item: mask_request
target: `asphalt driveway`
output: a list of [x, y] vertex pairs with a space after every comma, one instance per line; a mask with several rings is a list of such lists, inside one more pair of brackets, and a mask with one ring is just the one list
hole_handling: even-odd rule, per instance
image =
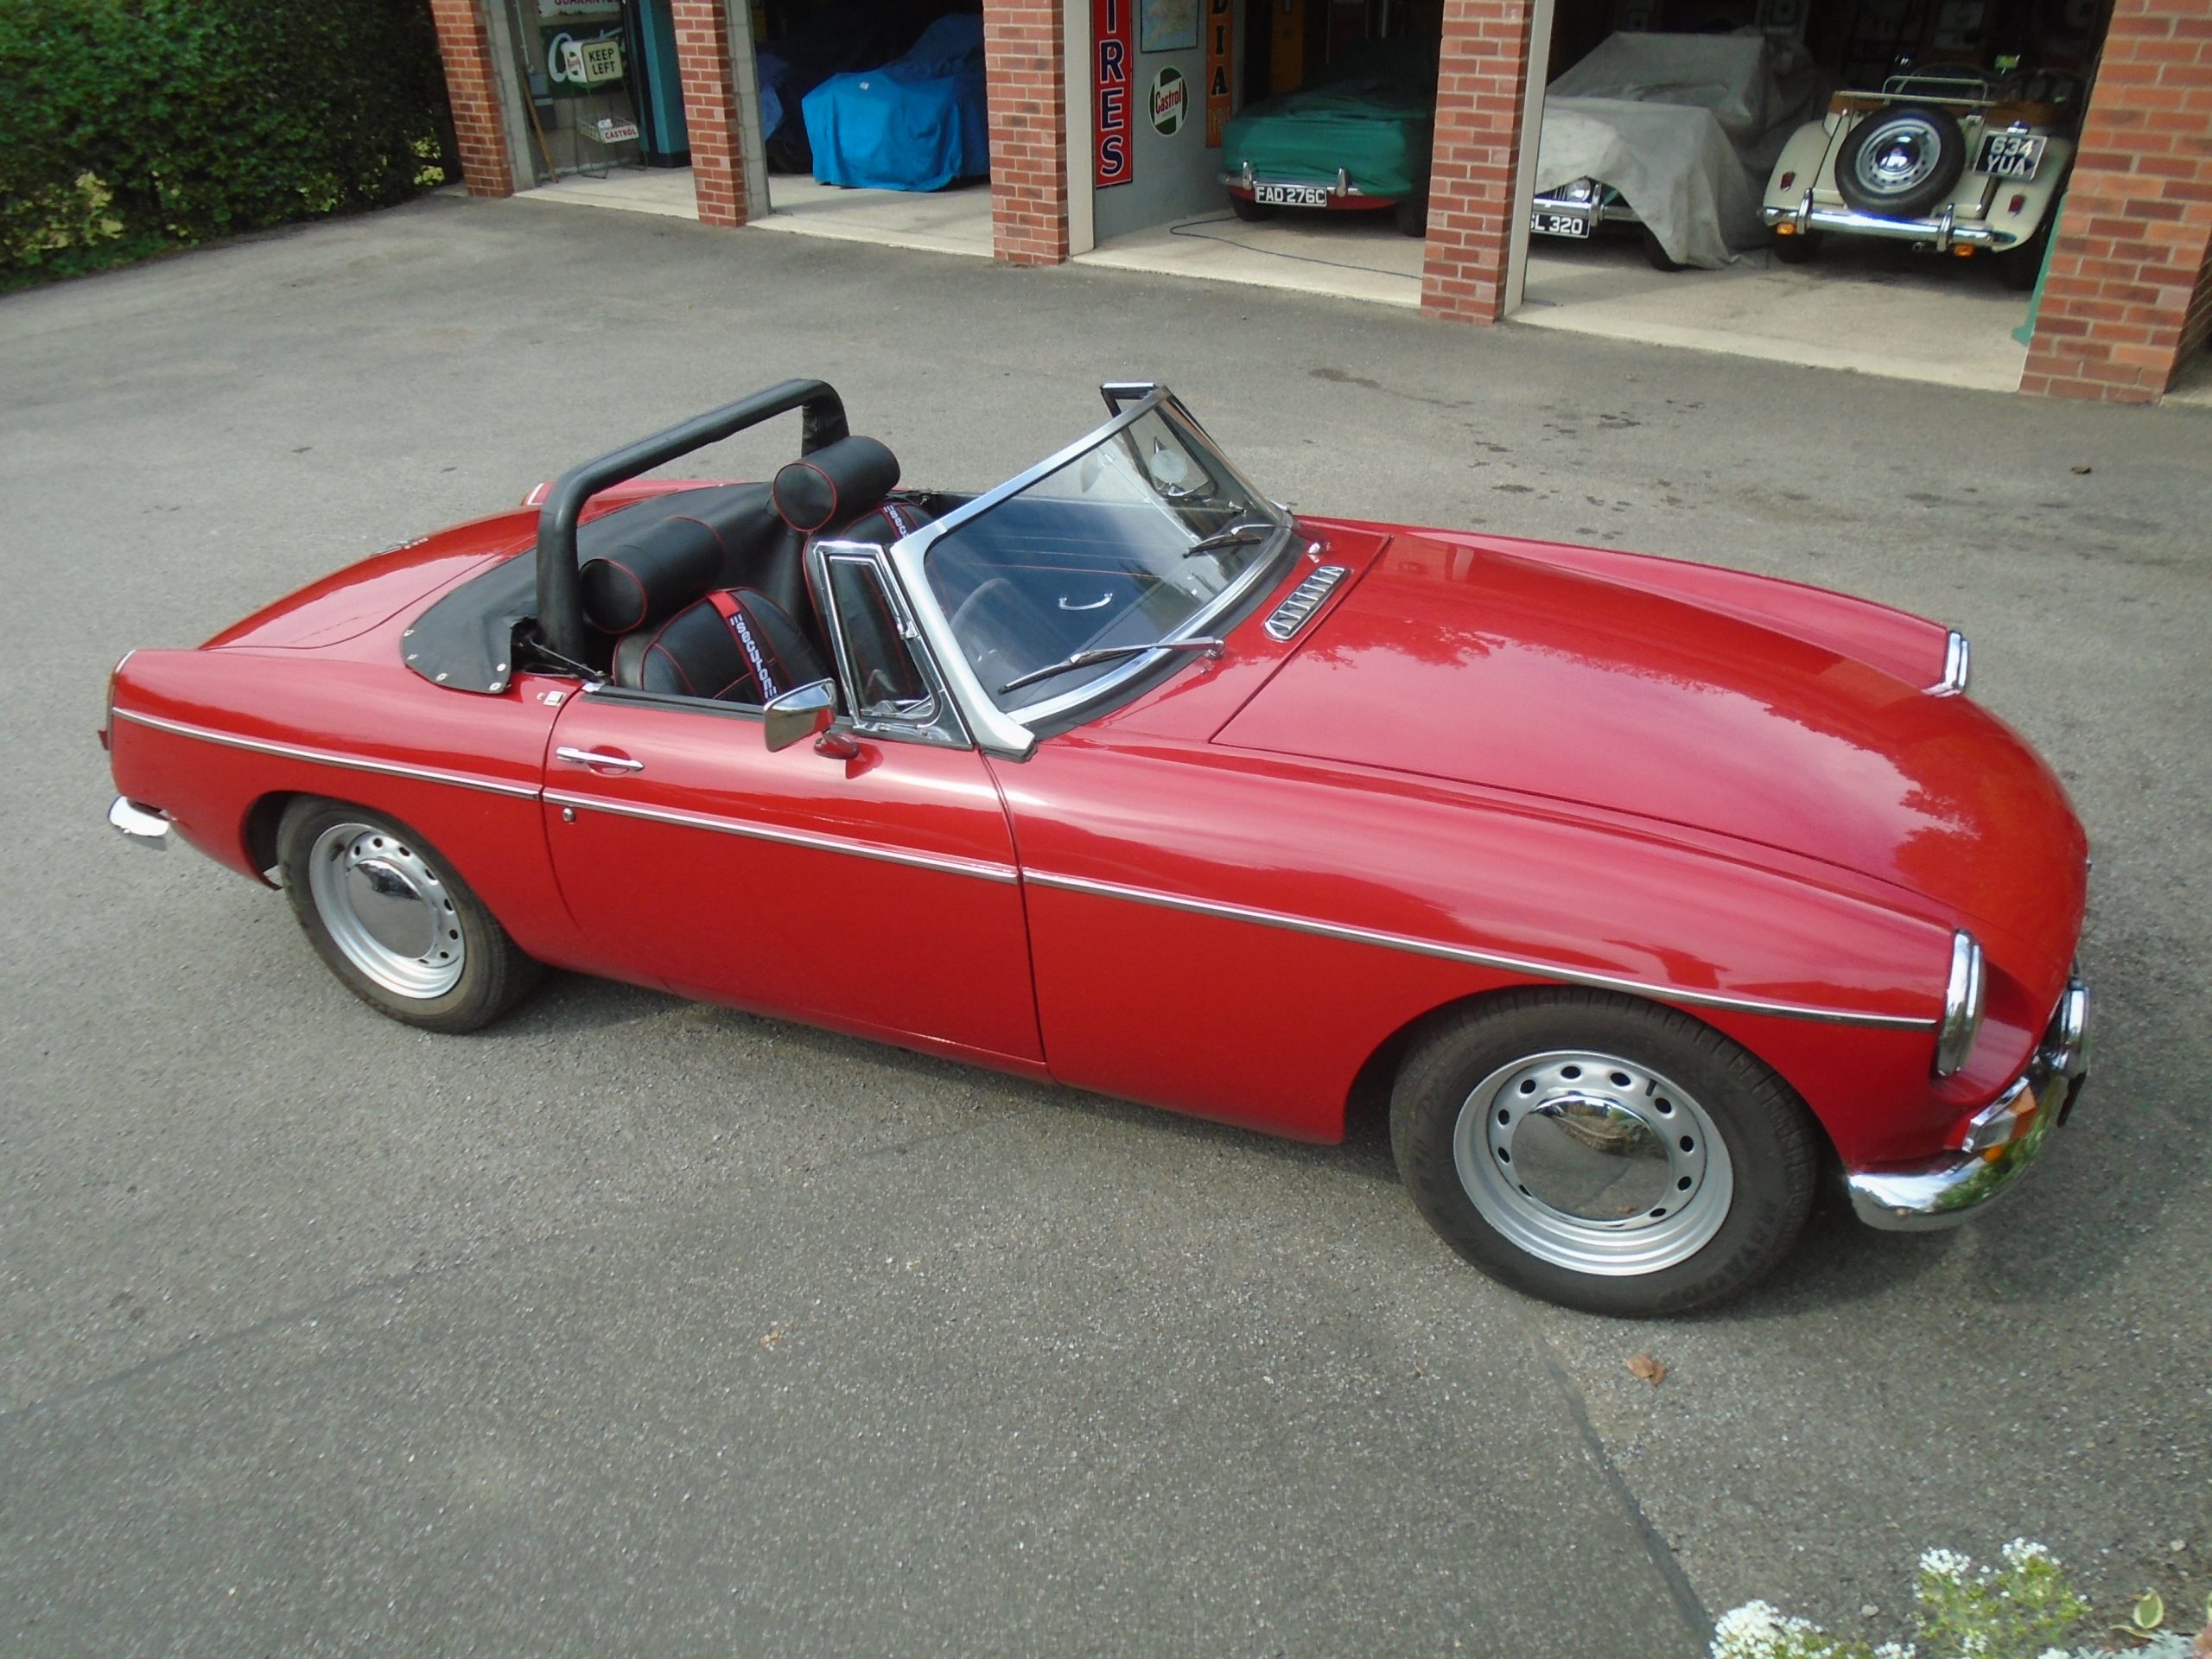
[[[2207, 942], [2212, 936], [2212, 417], [2046, 404], [1534, 333], [1456, 329], [1387, 309], [1097, 270], [1037, 271], [625, 214], [443, 199], [0, 300], [0, 566], [17, 630], [0, 668], [12, 735], [0, 796], [0, 1648], [20, 1653], [1691, 1655], [1715, 1612], [1758, 1594], [1853, 1630], [1893, 1632], [1918, 1550], [2044, 1539], [2101, 1598], [2212, 1589], [2212, 1141]], [[2098, 1068], [2080, 1113], [2020, 1201], [1958, 1234], [1899, 1239], [1827, 1214], [1783, 1274], [1747, 1301], [1699, 1319], [1640, 1328], [1528, 1304], [1456, 1263], [1405, 1203], [1374, 1122], [1340, 1149], [1299, 1147], [607, 984], [563, 979], [481, 1037], [438, 1039], [374, 1018], [321, 970], [282, 903], [184, 851], [151, 859], [111, 836], [97, 727], [105, 671], [129, 645], [192, 642], [305, 580], [423, 531], [505, 504], [574, 461], [760, 385], [800, 372], [828, 377], [915, 481], [982, 487], [1094, 423], [1102, 378], [1166, 378], [1260, 482], [1307, 509], [1491, 527], [1708, 559], [1852, 589], [1952, 621], [1974, 638], [1977, 696], [2031, 736], [2069, 782], [2096, 849], [2087, 963], [2098, 1001]], [[776, 452], [748, 440], [727, 464], [755, 474]], [[1626, 1369], [1641, 1349], [1669, 1367], [1656, 1388]]]

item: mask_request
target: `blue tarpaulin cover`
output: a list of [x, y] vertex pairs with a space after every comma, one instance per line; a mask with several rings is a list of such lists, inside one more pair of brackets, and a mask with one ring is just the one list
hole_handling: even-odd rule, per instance
[[982, 27], [979, 16], [956, 13], [932, 22], [905, 57], [876, 69], [831, 77], [804, 97], [802, 111], [818, 181], [848, 187], [927, 191], [988, 171]]

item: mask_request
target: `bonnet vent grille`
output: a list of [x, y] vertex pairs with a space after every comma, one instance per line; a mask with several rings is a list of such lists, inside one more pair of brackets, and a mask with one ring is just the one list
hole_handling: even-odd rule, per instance
[[1316, 569], [1273, 609], [1263, 626], [1265, 632], [1278, 641], [1287, 641], [1306, 624], [1337, 584], [1347, 575], [1348, 566], [1324, 565]]

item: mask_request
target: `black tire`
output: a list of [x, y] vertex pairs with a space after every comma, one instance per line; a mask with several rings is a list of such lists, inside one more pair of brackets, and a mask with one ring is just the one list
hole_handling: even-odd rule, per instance
[[[311, 944], [339, 981], [371, 1007], [402, 1023], [443, 1033], [476, 1030], [503, 1015], [536, 984], [543, 969], [522, 951], [446, 860], [411, 830], [385, 815], [332, 800], [302, 796], [289, 804], [280, 823], [276, 847], [288, 899]], [[414, 956], [388, 943], [354, 906], [365, 891], [372, 915], [399, 918], [399, 926], [385, 921], [383, 932], [418, 937], [424, 948]]]
[[2024, 294], [2033, 289], [2041, 273], [2053, 231], [2049, 218], [2035, 234], [2020, 245], [1990, 256], [2000, 282], [2010, 290]]
[[1425, 238], [1427, 231], [1428, 200], [1424, 196], [1402, 198], [1394, 205], [1393, 211], [1395, 226], [1401, 233], [1409, 237]]
[[1244, 197], [1233, 195], [1230, 200], [1233, 213], [1238, 219], [1248, 222], [1258, 222], [1273, 218], [1278, 210], [1272, 205], [1262, 204]]
[[1686, 268], [1683, 263], [1674, 259], [1667, 251], [1657, 235], [1648, 226], [1642, 228], [1641, 238], [1643, 249], [1648, 262], [1656, 270], [1668, 273], [1677, 272]]
[[1795, 265], [1808, 264], [1821, 253], [1825, 233], [1815, 232], [1802, 232], [1788, 236], [1779, 236], [1774, 238], [1772, 246], [1776, 257], [1783, 264]]
[[1957, 120], [1943, 108], [1928, 105], [1897, 104], [1882, 106], [1856, 124], [1837, 149], [1834, 173], [1838, 191], [1850, 208], [1870, 216], [1898, 219], [1922, 218], [1948, 199], [1963, 172], [1967, 160], [1965, 137]]
[[[1794, 1246], [1814, 1202], [1821, 1135], [1807, 1108], [1775, 1072], [1718, 1032], [1682, 1013], [1611, 993], [1567, 988], [1519, 992], [1438, 1016], [1416, 1035], [1399, 1071], [1390, 1108], [1391, 1140], [1400, 1173], [1418, 1209], [1449, 1245], [1483, 1272], [1526, 1294], [1589, 1313], [1637, 1318], [1676, 1314], [1736, 1295], [1768, 1273]], [[1556, 1209], [1533, 1193], [1526, 1180], [1574, 1183], [1594, 1173], [1576, 1212]], [[1592, 1079], [1532, 1088], [1540, 1076]], [[1464, 1149], [1484, 1197], [1460, 1173]], [[1591, 1255], [1607, 1250], [1606, 1271], [1592, 1271]], [[1571, 1062], [1597, 1063], [1580, 1074]]]

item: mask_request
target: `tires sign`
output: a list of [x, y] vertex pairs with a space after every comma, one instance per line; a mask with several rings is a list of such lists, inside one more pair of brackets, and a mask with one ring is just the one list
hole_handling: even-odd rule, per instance
[[1132, 0], [1093, 0], [1093, 47], [1095, 94], [1095, 188], [1104, 188], [1128, 183], [1134, 175], [1130, 140], [1130, 67], [1132, 54]]

